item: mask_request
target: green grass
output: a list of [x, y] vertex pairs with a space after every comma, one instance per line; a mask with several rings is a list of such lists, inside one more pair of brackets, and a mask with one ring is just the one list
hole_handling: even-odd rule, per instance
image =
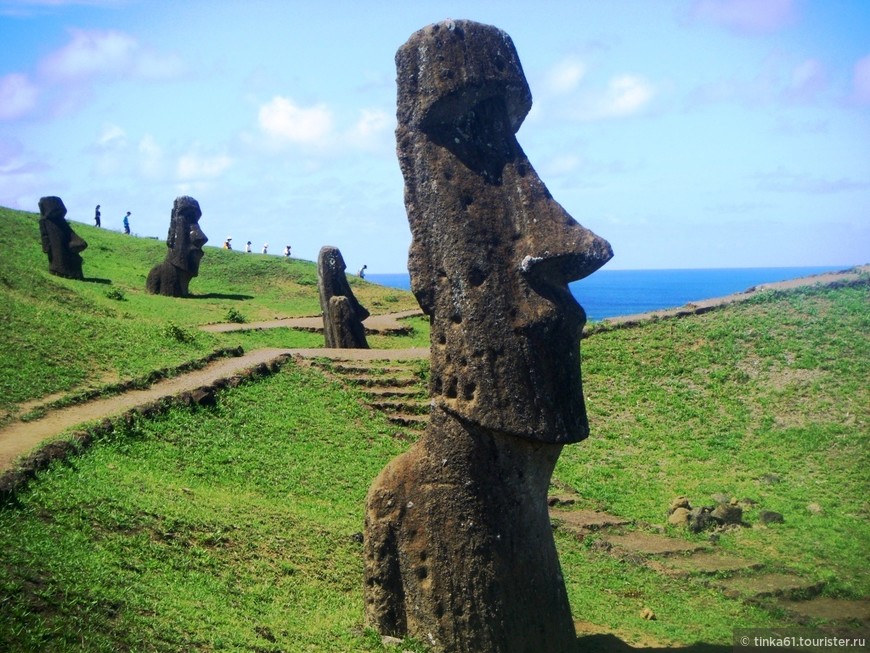
[[[42, 471], [0, 514], [0, 651], [382, 651], [380, 638], [362, 628], [362, 560], [363, 500], [369, 484], [385, 463], [407, 447], [380, 415], [363, 408], [354, 390], [342, 388], [308, 367], [289, 362], [279, 374], [220, 392], [214, 408], [173, 408], [159, 417], [118, 425], [82, 454]], [[710, 494], [724, 494], [757, 502], [745, 517], [753, 527], [721, 532], [719, 549], [826, 583], [826, 594], [856, 599], [869, 596], [868, 547], [870, 315], [867, 286], [769, 295], [703, 315], [599, 333], [583, 342], [583, 369], [592, 433], [588, 441], [564, 448], [554, 479], [575, 488], [588, 504], [634, 520], [637, 528], [664, 524], [670, 499], [684, 494], [696, 505], [712, 503]], [[209, 249], [192, 291], [235, 296], [176, 301], [148, 296], [142, 290], [151, 255], [162, 258], [162, 244], [75, 226], [92, 245], [85, 253], [85, 274], [113, 279], [111, 285], [60, 280], [45, 273], [41, 254], [20, 245], [35, 233], [34, 216], [2, 210], [19, 249], [0, 266], [0, 283], [18, 330], [3, 329], [2, 393], [17, 391], [18, 401], [63, 389], [77, 389], [101, 375], [139, 375], [200, 356], [220, 346], [260, 347], [322, 342], [321, 336], [281, 329], [214, 336], [195, 329], [201, 322], [226, 321], [232, 308], [249, 321], [305, 313], [316, 291], [303, 275], [312, 265]], [[730, 645], [733, 628], [771, 628], [794, 623], [778, 610], [726, 598], [701, 579], [673, 579], [602, 551], [593, 535], [581, 542], [558, 529], [556, 538], [574, 616], [637, 646]], [[408, 337], [370, 337], [373, 346], [426, 346], [426, 320], [414, 319]], [[227, 289], [204, 290], [213, 253], [226, 262]], [[758, 528], [761, 509], [782, 512], [785, 523]], [[102, 263], [87, 257], [103, 237], [111, 252]], [[392, 311], [400, 308], [384, 288], [380, 300]], [[644, 606], [657, 613], [655, 622], [638, 616]], [[235, 261], [252, 269], [246, 277], [231, 269]], [[705, 539], [666, 527], [676, 537]], [[63, 354], [72, 342], [80, 360]], [[400, 650], [422, 651], [420, 644], [406, 643]], [[810, 502], [822, 506], [821, 515], [806, 510]]]
[[[746, 520], [757, 527], [730, 531], [721, 538], [722, 549], [780, 567], [795, 569], [810, 578], [827, 581], [829, 593], [855, 597], [870, 597], [868, 505], [866, 496], [870, 483], [870, 441], [867, 418], [870, 401], [870, 319], [867, 286], [833, 291], [804, 291], [764, 297], [756, 301], [687, 319], [659, 321], [637, 329], [601, 333], [584, 342], [584, 378], [593, 433], [588, 442], [564, 450], [555, 474], [597, 507], [652, 524], [664, 524], [670, 499], [683, 494], [695, 505], [712, 505], [714, 493], [754, 501], [757, 505], [746, 513]], [[758, 513], [768, 509], [784, 514], [786, 523], [758, 529]], [[824, 511], [816, 515], [806, 508], [816, 502]]]

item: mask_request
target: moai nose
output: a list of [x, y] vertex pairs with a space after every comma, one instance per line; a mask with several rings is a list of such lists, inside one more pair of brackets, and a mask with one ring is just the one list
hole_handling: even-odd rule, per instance
[[526, 236], [516, 250], [522, 272], [530, 278], [551, 283], [564, 284], [584, 278], [604, 265], [614, 255], [608, 242], [577, 222], [547, 193], [524, 214], [525, 223], [521, 232]]
[[190, 239], [192, 243], [195, 247], [201, 247], [205, 245], [208, 241], [208, 239], [204, 233], [197, 224], [191, 225], [190, 234]]

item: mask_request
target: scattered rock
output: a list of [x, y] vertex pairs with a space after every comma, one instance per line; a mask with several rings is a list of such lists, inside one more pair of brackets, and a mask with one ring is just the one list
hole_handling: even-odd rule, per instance
[[712, 516], [712, 509], [709, 507], [699, 507], [691, 510], [688, 519], [688, 527], [691, 532], [695, 533], [699, 533], [708, 528], [717, 524], [717, 522]]
[[781, 478], [775, 474], [769, 473], [765, 474], [758, 479], [761, 482], [767, 484], [777, 484], [781, 482]]
[[806, 508], [808, 512], [815, 515], [821, 514], [825, 511], [820, 504], [814, 502], [807, 505]]
[[719, 503], [713, 510], [711, 514], [712, 518], [725, 525], [733, 525], [742, 523], [743, 513], [742, 508], [738, 505], [727, 503]]
[[654, 612], [649, 607], [644, 607], [640, 612], [640, 617], [645, 620], [650, 620], [648, 621], [656, 620], [656, 616]]
[[675, 526], [687, 526], [689, 522], [690, 510], [684, 507], [678, 507], [673, 510], [668, 518], [668, 523]]
[[684, 496], [679, 496], [672, 501], [668, 510], [668, 514], [671, 515], [679, 508], [690, 510], [691, 508], [688, 498]]
[[784, 516], [780, 513], [773, 511], [769, 511], [765, 510], [760, 512], [759, 517], [759, 521], [763, 524], [767, 525], [775, 523], [784, 523]]
[[402, 640], [398, 638], [388, 635], [384, 635], [381, 639], [382, 645], [386, 647], [395, 647], [399, 646], [402, 642]]

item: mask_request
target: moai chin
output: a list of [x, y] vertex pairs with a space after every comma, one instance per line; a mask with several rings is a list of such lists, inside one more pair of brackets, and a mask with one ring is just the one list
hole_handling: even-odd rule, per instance
[[413, 636], [444, 652], [559, 653], [576, 650], [574, 627], [548, 514], [547, 487], [562, 446], [586, 438], [588, 427], [581, 386], [579, 342], [586, 315], [569, 292], [568, 283], [593, 273], [613, 256], [610, 244], [576, 222], [551, 196], [514, 137], [531, 106], [531, 95], [511, 38], [497, 28], [468, 21], [446, 21], [417, 31], [397, 53], [398, 106], [397, 149], [405, 184], [405, 202], [412, 235], [409, 262], [412, 290], [431, 322], [431, 417], [425, 434], [409, 451], [390, 462], [371, 486], [367, 499], [365, 537], [365, 610], [367, 624], [384, 634]]
[[202, 214], [198, 201], [188, 196], [180, 196], [174, 200], [166, 244], [168, 249], [165, 260], [150, 271], [146, 281], [146, 289], [149, 293], [175, 297], [187, 297], [189, 293], [189, 283], [192, 278], [198, 276], [200, 262], [204, 254], [203, 246], [209, 241], [198, 224]]
[[82, 280], [83, 276], [81, 252], [87, 248], [87, 242], [74, 232], [65, 218], [67, 210], [61, 198], [54, 196], [41, 197], [38, 203], [41, 216], [39, 221], [42, 249], [48, 256], [50, 273], [61, 277]]
[[370, 314], [356, 299], [350, 287], [345, 274], [346, 265], [339, 249], [332, 246], [323, 246], [319, 253], [317, 266], [319, 295], [324, 325], [325, 348], [345, 348], [368, 349], [363, 322]]

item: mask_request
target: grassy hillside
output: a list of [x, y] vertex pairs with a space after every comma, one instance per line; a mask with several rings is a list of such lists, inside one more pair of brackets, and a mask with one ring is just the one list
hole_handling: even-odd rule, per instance
[[[164, 259], [167, 250], [164, 241], [133, 237], [83, 224], [70, 223], [90, 245], [83, 254], [85, 281], [66, 280], [50, 275], [40, 245], [37, 214], [0, 208], [0, 248], [4, 252], [0, 265], [0, 323], [0, 350], [15, 354], [0, 358], [0, 415], [13, 410], [22, 402], [59, 392], [135, 378], [159, 368], [175, 366], [226, 346], [316, 347], [324, 344], [321, 336], [284, 329], [224, 335], [203, 333], [196, 328], [202, 324], [239, 320], [258, 321], [284, 317], [320, 314], [315, 265], [311, 262], [207, 247], [200, 275], [191, 282], [192, 298], [180, 299], [146, 294], [144, 281], [150, 269]], [[371, 284], [352, 276], [348, 277], [359, 300], [374, 314], [417, 307], [411, 294]]]
[[[120, 424], [80, 457], [55, 463], [0, 512], [0, 651], [383, 651], [379, 638], [362, 628], [362, 550], [363, 498], [372, 479], [388, 460], [409, 446], [379, 414], [363, 407], [356, 390], [329, 380], [314, 369], [291, 362], [277, 375], [220, 393], [215, 407], [171, 410], [159, 417]], [[555, 473], [555, 486], [576, 488], [585, 504], [634, 520], [635, 528], [702, 540], [664, 524], [669, 500], [682, 493], [695, 504], [707, 504], [712, 493], [753, 500], [745, 518], [753, 527], [720, 532], [718, 549], [758, 561], [769, 571], [788, 569], [825, 584], [826, 595], [853, 598], [870, 597], [868, 502], [870, 483], [870, 314], [866, 286], [774, 294], [698, 316], [596, 334], [583, 342], [584, 378], [593, 435], [585, 442], [565, 448]], [[163, 245], [80, 228], [93, 249], [102, 240], [112, 253], [103, 264], [86, 259], [86, 276], [113, 277], [113, 285], [59, 281], [44, 273], [38, 247], [29, 266], [3, 263], [0, 281], [22, 315], [16, 324], [32, 332], [8, 350], [3, 375], [28, 365], [31, 376], [62, 375], [51, 367], [68, 361], [31, 352], [40, 340], [57, 343], [65, 336], [115, 374], [120, 366], [79, 340], [81, 329], [136, 371], [193, 357], [223, 343], [192, 328], [234, 307], [252, 313], [258, 299], [200, 298], [166, 306], [141, 293], [149, 250], [159, 260]], [[605, 552], [596, 534], [581, 541], [559, 528], [557, 542], [574, 616], [644, 648], [700, 644], [696, 651], [731, 651], [733, 628], [771, 628], [795, 623], [780, 611], [727, 598], [704, 578], [674, 578]], [[192, 291], [250, 295], [250, 285], [204, 291], [209, 261], [246, 264], [245, 255], [209, 250]], [[271, 310], [280, 309], [279, 297], [295, 288], [302, 313], [315, 289], [291, 278], [289, 270], [262, 287], [278, 287]], [[757, 516], [764, 509], [782, 513], [785, 522], [760, 529]], [[33, 234], [32, 216], [6, 213], [21, 234]], [[169, 323], [194, 336], [192, 343], [160, 335]], [[126, 246], [142, 259], [135, 267], [113, 262]], [[148, 339], [140, 361], [125, 352], [139, 335]], [[128, 301], [106, 299], [104, 292], [118, 286]], [[85, 322], [73, 308], [84, 303], [95, 309]], [[655, 622], [638, 616], [644, 606], [656, 612]], [[22, 284], [26, 277], [51, 300]], [[422, 645], [405, 642], [404, 650], [423, 651]]]

